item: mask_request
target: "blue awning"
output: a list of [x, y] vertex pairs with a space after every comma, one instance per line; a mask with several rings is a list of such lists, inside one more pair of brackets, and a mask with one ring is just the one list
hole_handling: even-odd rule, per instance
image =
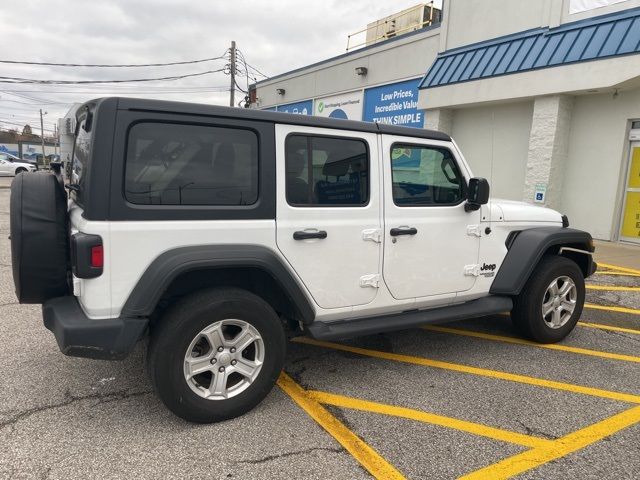
[[447, 51], [439, 54], [421, 82], [419, 88], [424, 89], [511, 74], [575, 63], [626, 55], [640, 52], [640, 7], [620, 12], [570, 23], [554, 28], [543, 28], [531, 30]]

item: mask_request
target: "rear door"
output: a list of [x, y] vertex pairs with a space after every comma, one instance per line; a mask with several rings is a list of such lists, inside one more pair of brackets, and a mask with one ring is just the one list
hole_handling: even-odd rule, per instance
[[451, 143], [385, 135], [382, 142], [383, 153], [385, 228], [383, 273], [385, 282], [394, 298], [401, 299], [441, 296], [453, 298], [456, 293], [472, 289], [476, 278], [472, 272], [478, 261], [480, 241], [479, 235], [480, 211], [465, 212], [465, 193], [469, 175]]
[[319, 306], [327, 309], [367, 304], [376, 297], [381, 257], [379, 238], [381, 220], [377, 138], [376, 134], [287, 125], [276, 125], [277, 177], [277, 246], [304, 283]]

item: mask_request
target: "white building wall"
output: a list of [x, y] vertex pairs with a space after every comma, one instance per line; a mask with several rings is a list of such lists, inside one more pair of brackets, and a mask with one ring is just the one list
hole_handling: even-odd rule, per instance
[[527, 101], [479, 107], [453, 110], [452, 136], [461, 149], [475, 176], [485, 177], [490, 181], [492, 197], [516, 200], [521, 200], [525, 175], [533, 108], [533, 102]]
[[628, 137], [630, 120], [640, 120], [640, 89], [627, 91], [621, 91], [616, 98], [612, 93], [585, 95], [577, 96], [574, 103], [569, 144], [569, 154], [564, 174], [561, 208], [569, 217], [572, 226], [590, 231], [595, 238], [616, 241], [622, 200], [622, 188], [625, 178], [628, 159]]
[[443, 21], [446, 25], [446, 30], [443, 35], [441, 46], [441, 51], [460, 47], [494, 38], [548, 25], [550, 8], [552, 2], [561, 0], [444, 0]]
[[[257, 83], [258, 109], [305, 100], [316, 97], [335, 94], [422, 76], [435, 59], [438, 52], [439, 42], [439, 27], [376, 45], [372, 47], [314, 65]], [[365, 67], [369, 70], [365, 76], [356, 75], [355, 67]], [[284, 96], [276, 93], [279, 88], [286, 90]]]

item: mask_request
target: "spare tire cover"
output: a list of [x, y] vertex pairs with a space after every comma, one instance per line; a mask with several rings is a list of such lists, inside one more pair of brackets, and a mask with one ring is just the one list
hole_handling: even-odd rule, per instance
[[43, 303], [49, 299], [65, 295], [69, 293], [69, 232], [66, 195], [63, 187], [53, 174], [21, 173], [12, 181], [10, 203], [10, 231], [13, 275], [16, 294], [20, 303]]

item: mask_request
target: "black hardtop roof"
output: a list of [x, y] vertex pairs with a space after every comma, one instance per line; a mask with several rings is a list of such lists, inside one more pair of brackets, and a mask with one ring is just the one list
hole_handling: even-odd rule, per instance
[[90, 101], [85, 104], [99, 104], [105, 102], [117, 102], [117, 108], [121, 110], [132, 110], [202, 116], [210, 116], [252, 120], [283, 124], [307, 126], [387, 134], [444, 141], [450, 141], [452, 137], [442, 132], [417, 128], [398, 126], [368, 122], [299, 115], [279, 112], [260, 110], [181, 102], [118, 97], [110, 97]]

